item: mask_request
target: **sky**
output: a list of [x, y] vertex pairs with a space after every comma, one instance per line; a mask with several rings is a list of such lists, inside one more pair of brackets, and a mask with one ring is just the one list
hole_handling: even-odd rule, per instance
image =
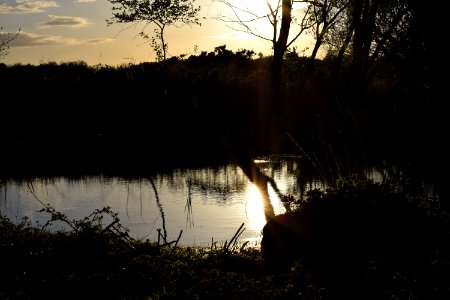
[[[20, 29], [18, 38], [11, 42], [9, 52], [0, 62], [10, 65], [15, 63], [37, 65], [50, 62], [60, 63], [64, 62], [83, 61], [90, 65], [105, 65], [116, 66], [131, 63], [137, 63], [155, 61], [155, 54], [147, 42], [139, 36], [142, 26], [130, 26], [130, 24], [114, 24], [108, 26], [106, 20], [112, 17], [112, 4], [106, 0], [0, 0], [0, 24], [3, 33], [14, 33]], [[208, 0], [196, 0], [194, 4], [201, 7], [199, 15], [201, 19], [201, 27], [197, 25], [167, 28], [165, 33], [168, 44], [168, 57], [184, 54], [188, 55], [197, 55], [202, 51], [212, 52], [216, 46], [226, 45], [227, 49], [235, 51], [242, 49], [252, 50], [265, 55], [272, 55], [271, 43], [249, 34], [234, 30], [217, 16], [230, 16], [230, 12], [224, 4], [216, 1]], [[242, 7], [247, 7], [253, 12], [265, 12], [264, 0], [233, 0]], [[267, 21], [255, 25], [254, 29], [270, 38], [270, 25]], [[310, 48], [311, 39], [306, 36], [296, 44], [298, 49]], [[301, 10], [296, 8], [297, 13]]]

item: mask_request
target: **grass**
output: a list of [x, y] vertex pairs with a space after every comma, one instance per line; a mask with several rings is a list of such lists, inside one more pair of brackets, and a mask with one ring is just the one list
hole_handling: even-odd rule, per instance
[[[396, 264], [386, 264], [382, 257], [372, 256], [358, 264], [337, 263], [328, 281], [324, 280], [325, 269], [317, 269], [308, 256], [297, 256], [287, 269], [280, 272], [272, 272], [266, 268], [265, 259], [261, 250], [238, 242], [241, 226], [229, 241], [221, 245], [215, 244], [205, 248], [177, 246], [177, 241], [161, 241], [137, 240], [130, 237], [115, 213], [108, 207], [94, 211], [91, 215], [79, 220], [70, 220], [65, 216], [47, 205], [41, 212], [51, 214], [51, 220], [45, 224], [32, 224], [25, 218], [17, 225], [4, 216], [0, 216], [0, 299], [230, 299], [441, 299], [450, 299], [450, 258], [445, 243], [422, 245], [428, 252], [420, 261], [405, 259]], [[354, 197], [372, 203], [384, 195], [376, 184], [355, 184], [351, 181], [346, 183], [340, 183], [326, 192], [313, 191], [303, 204], [295, 203], [297, 207], [293, 212], [308, 214], [318, 206], [331, 207], [342, 218], [355, 213], [347, 204], [355, 206]], [[410, 199], [409, 203], [422, 212], [428, 223], [433, 223], [437, 239], [442, 242], [449, 237], [448, 215], [423, 204], [416, 199]], [[333, 249], [348, 241], [333, 236], [328, 248], [322, 254], [333, 253]], [[49, 229], [56, 223], [64, 223], [68, 229], [55, 232]], [[380, 202], [387, 209], [395, 203]], [[320, 208], [319, 212], [328, 214], [330, 210]], [[327, 256], [337, 260], [345, 256]], [[397, 210], [395, 214], [401, 214], [404, 210]], [[294, 252], [301, 253], [302, 249], [298, 248]], [[319, 218], [325, 224], [331, 223]], [[352, 225], [360, 230], [357, 223]]]
[[[115, 214], [107, 207], [96, 211], [90, 216], [82, 220], [68, 220], [66, 216], [49, 207], [43, 210], [51, 214], [53, 219], [50, 223], [34, 227], [26, 218], [19, 224], [14, 224], [3, 216], [0, 224], [2, 267], [0, 273], [1, 286], [0, 291], [0, 299], [39, 299], [43, 297], [47, 299], [162, 299], [208, 299], [212, 298], [243, 299], [265, 299], [300, 292], [286, 281], [281, 284], [280, 279], [266, 277], [261, 254], [259, 249], [239, 245], [233, 236], [230, 242], [219, 245], [215, 244], [208, 248], [178, 247], [174, 242], [160, 243], [133, 239], [129, 237], [126, 229], [121, 226]], [[67, 231], [51, 232], [48, 228], [53, 222], [63, 222], [71, 229]], [[102, 220], [107, 219], [112, 220], [107, 224], [102, 224]]]

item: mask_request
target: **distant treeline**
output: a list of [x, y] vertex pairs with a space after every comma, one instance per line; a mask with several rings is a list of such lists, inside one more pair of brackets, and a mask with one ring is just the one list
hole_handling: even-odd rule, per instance
[[[39, 65], [0, 65], [0, 79], [2, 91], [1, 143], [12, 149], [28, 149], [34, 147], [45, 153], [62, 145], [62, 151], [100, 151], [98, 155], [116, 157], [126, 153], [134, 156], [190, 153], [202, 157], [228, 156], [229, 152], [244, 149], [253, 155], [277, 152], [307, 154], [313, 157], [321, 157], [322, 164], [335, 166], [343, 172], [351, 165], [358, 167], [373, 160], [395, 162], [427, 159], [426, 166], [433, 167], [439, 164], [440, 149], [432, 145], [441, 145], [441, 106], [430, 87], [430, 80], [422, 64], [400, 57], [387, 59], [377, 67], [364, 91], [355, 93], [345, 62], [337, 71], [333, 65], [333, 57], [312, 61], [294, 51], [286, 54], [279, 86], [274, 94], [270, 69], [271, 57], [264, 57], [249, 50], [231, 51], [220, 45], [214, 51], [186, 57], [175, 57], [163, 62], [132, 64], [113, 67], [105, 65], [88, 66], [85, 62], [46, 63]], [[271, 116], [274, 103], [279, 103], [282, 118], [275, 125]]]

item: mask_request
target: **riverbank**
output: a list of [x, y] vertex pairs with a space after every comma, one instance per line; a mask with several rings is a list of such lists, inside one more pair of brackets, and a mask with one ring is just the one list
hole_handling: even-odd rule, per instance
[[[336, 220], [346, 219], [344, 226], [350, 235], [364, 233], [366, 227], [377, 232], [377, 225], [370, 222], [363, 226], [350, 220], [366, 220], [363, 215], [358, 215], [359, 209], [382, 205], [383, 209], [378, 212], [364, 210], [393, 234], [399, 232], [402, 238], [420, 233], [430, 244], [411, 239], [418, 248], [408, 249], [408, 255], [400, 255], [400, 259], [390, 259], [397, 256], [396, 252], [391, 252], [389, 242], [378, 245], [387, 250], [386, 254], [367, 257], [355, 264], [339, 259], [340, 255], [352, 261], [352, 255], [333, 254], [338, 260], [329, 265], [320, 264], [316, 269], [314, 261], [327, 251], [332, 255], [334, 247], [328, 247], [310, 257], [298, 258], [285, 270], [274, 272], [267, 268], [266, 259], [260, 250], [239, 242], [239, 230], [224, 243], [215, 243], [206, 248], [180, 247], [177, 240], [167, 240], [162, 231], [157, 241], [137, 240], [130, 237], [115, 213], [108, 207], [96, 210], [89, 216], [80, 220], [71, 220], [48, 205], [42, 212], [51, 215], [51, 223], [64, 223], [69, 227], [69, 231], [51, 232], [47, 231], [49, 224], [32, 224], [25, 219], [17, 224], [4, 217], [0, 218], [0, 254], [2, 258], [0, 298], [7, 299], [208, 299], [343, 299], [445, 299], [449, 298], [450, 262], [448, 247], [445, 242], [449, 235], [449, 219], [447, 214], [419, 199], [413, 199], [403, 204], [410, 208], [406, 210], [394, 201], [380, 201], [378, 196], [373, 196], [374, 188], [382, 195], [386, 191], [371, 184], [355, 184], [351, 180], [327, 195], [313, 192], [309, 201], [314, 205], [304, 211], [307, 217], [311, 209], [320, 215], [334, 212], [332, 220], [320, 218], [320, 228], [336, 230]], [[339, 245], [340, 250], [359, 244], [357, 239], [342, 239], [333, 233], [330, 240], [322, 241], [331, 245]], [[386, 212], [393, 223], [384, 224]], [[404, 212], [413, 213], [413, 219], [404, 216]], [[396, 241], [395, 235], [387, 240]], [[406, 224], [397, 217], [410, 222]], [[364, 186], [371, 189], [360, 190]]]

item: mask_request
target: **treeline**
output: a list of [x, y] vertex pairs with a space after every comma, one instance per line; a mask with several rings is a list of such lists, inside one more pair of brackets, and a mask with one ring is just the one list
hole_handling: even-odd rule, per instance
[[[355, 98], [350, 72], [350, 56], [337, 73], [333, 67], [334, 58], [330, 56], [322, 60], [315, 59], [313, 66], [310, 59], [292, 51], [285, 55], [282, 74], [275, 94], [271, 82], [271, 58], [258, 55], [250, 50], [230, 51], [223, 44], [212, 51], [186, 57], [175, 57], [163, 62], [132, 64], [113, 67], [105, 65], [88, 66], [85, 62], [46, 63], [39, 65], [0, 65], [0, 81], [3, 87], [2, 98], [1, 139], [9, 153], [39, 154], [43, 157], [63, 156], [69, 153], [95, 155], [95, 161], [107, 158], [105, 164], [117, 166], [120, 157], [126, 157], [124, 164], [138, 164], [138, 157], [184, 157], [183, 159], [227, 157], [233, 152], [243, 150], [255, 155], [281, 152], [308, 155], [323, 173], [333, 170], [345, 175], [373, 163], [419, 165], [417, 172], [423, 173], [424, 168], [428, 168], [427, 174], [434, 174], [443, 156], [441, 148], [433, 146], [442, 144], [441, 111], [426, 73], [422, 72], [421, 65], [401, 56], [391, 57], [380, 63], [366, 89]], [[276, 108], [283, 118], [277, 120], [273, 119], [273, 103], [280, 103]]]
[[[123, 65], [115, 67], [104, 65], [89, 66], [83, 62], [49, 63], [38, 65], [0, 65], [0, 79], [4, 88], [2, 105], [9, 110], [4, 119], [3, 135], [30, 124], [37, 130], [52, 132], [58, 127], [62, 130], [71, 130], [104, 133], [109, 130], [116, 132], [122, 128], [145, 129], [137, 121], [160, 127], [170, 117], [172, 124], [184, 124], [196, 121], [200, 115], [213, 117], [216, 127], [222, 122], [231, 123], [224, 127], [235, 127], [240, 130], [248, 127], [261, 125], [257, 120], [263, 113], [264, 106], [269, 106], [270, 57], [256, 57], [254, 51], [244, 50], [233, 52], [220, 45], [212, 52], [203, 52], [197, 56], [171, 58], [164, 63], [147, 63]], [[316, 60], [314, 69], [310, 69], [309, 58], [299, 56], [295, 51], [286, 54], [279, 95], [275, 95], [289, 119], [294, 119], [289, 126], [298, 127], [299, 115], [336, 114], [331, 106], [342, 105], [341, 109], [359, 109], [364, 111], [372, 107], [382, 112], [384, 120], [398, 118], [400, 113], [415, 118], [414, 112], [421, 113], [428, 108], [429, 93], [426, 78], [408, 63], [400, 58], [386, 62], [379, 70], [368, 87], [366, 98], [352, 99], [348, 85], [346, 67], [338, 74], [332, 72], [333, 59]], [[64, 124], [69, 127], [63, 129], [57, 124]], [[22, 126], [8, 126], [11, 122]], [[395, 109], [399, 114], [391, 116]]]

